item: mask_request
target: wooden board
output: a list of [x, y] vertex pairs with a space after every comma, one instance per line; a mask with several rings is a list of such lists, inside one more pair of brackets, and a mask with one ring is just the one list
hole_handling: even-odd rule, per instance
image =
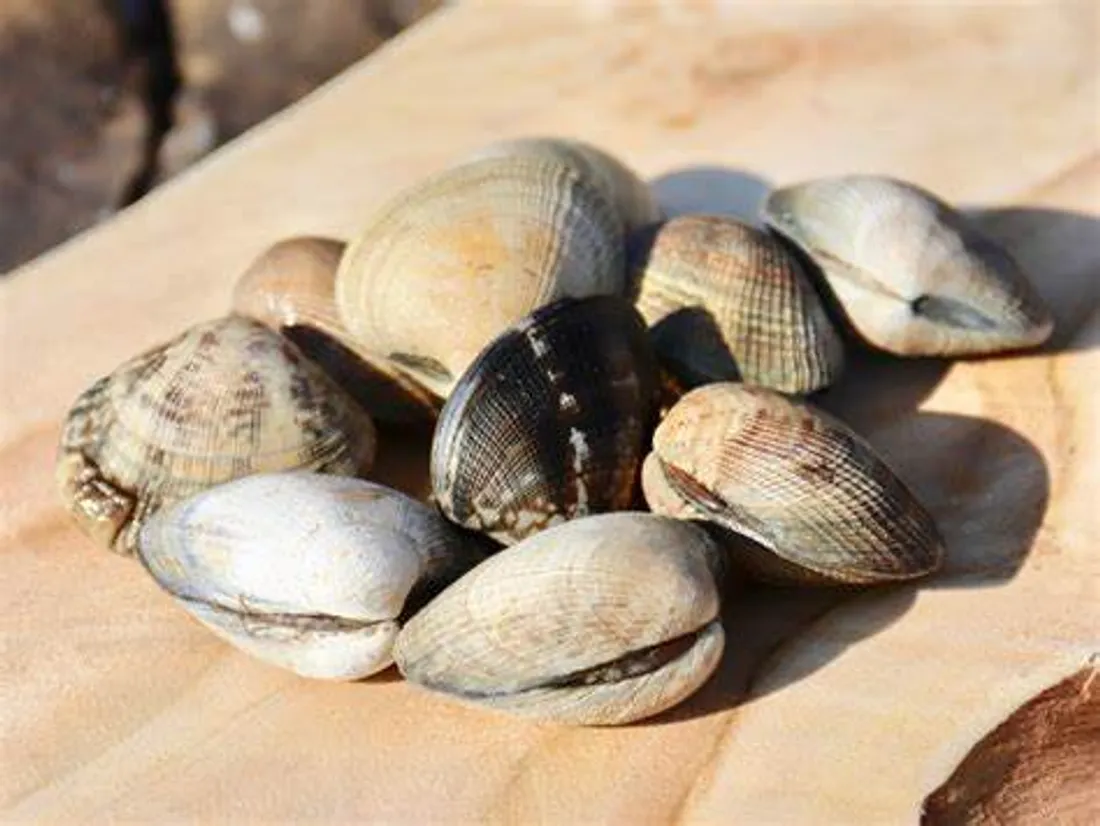
[[[440, 822], [915, 822], [924, 798], [951, 774], [973, 746], [1031, 697], [1087, 665], [1100, 649], [1100, 525], [1095, 498], [1100, 485], [1100, 95], [1097, 8], [1091, 4], [724, 4], [699, 13], [655, 4], [590, 3], [450, 8], [122, 215], [34, 262], [0, 285], [0, 573], [3, 583], [0, 792], [5, 818], [71, 821], [202, 819]], [[298, 232], [349, 236], [375, 205], [398, 189], [494, 138], [537, 133], [569, 134], [604, 145], [650, 176], [669, 208], [751, 213], [768, 187], [813, 175], [865, 170], [902, 175], [969, 207], [993, 210], [985, 219], [1027, 266], [1058, 317], [1058, 334], [1040, 353], [952, 364], [861, 356], [822, 402], [867, 435], [934, 511], [949, 544], [947, 571], [930, 583], [855, 596], [752, 591], [727, 608], [728, 649], [720, 674], [692, 702], [650, 723], [616, 730], [587, 730], [524, 723], [451, 705], [385, 675], [356, 685], [309, 682], [248, 659], [216, 640], [169, 602], [133, 563], [95, 550], [65, 518], [52, 485], [52, 465], [61, 416], [83, 387], [134, 353], [225, 309], [234, 276], [269, 242]]]

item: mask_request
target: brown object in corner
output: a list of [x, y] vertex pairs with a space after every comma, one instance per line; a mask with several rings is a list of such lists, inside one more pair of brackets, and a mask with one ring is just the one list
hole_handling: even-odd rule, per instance
[[1100, 785], [1095, 777], [1100, 765], [1100, 664], [1080, 671], [1029, 700], [975, 746], [947, 780], [925, 800], [921, 823], [930, 826], [942, 824], [1024, 824], [1029, 823], [1092, 824], [1100, 822]]

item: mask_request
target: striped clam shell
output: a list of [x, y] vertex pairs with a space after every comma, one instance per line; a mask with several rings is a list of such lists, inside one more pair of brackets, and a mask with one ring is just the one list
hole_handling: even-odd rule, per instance
[[432, 444], [431, 474], [434, 497], [445, 514], [460, 525], [485, 532], [502, 543], [511, 543], [566, 519], [630, 507], [636, 491], [636, 480], [656, 412], [657, 392], [656, 364], [641, 318], [623, 298], [596, 297], [576, 300], [566, 299], [536, 311], [496, 339], [465, 372], [441, 413]]
[[629, 266], [637, 294], [636, 305], [650, 327], [653, 342], [664, 367], [687, 386], [737, 380], [790, 393], [810, 393], [836, 381], [843, 367], [844, 348], [820, 301], [795, 258], [769, 234], [731, 218], [705, 215], [681, 216], [633, 235], [629, 245]]
[[662, 213], [654, 194], [645, 181], [621, 160], [605, 150], [583, 141], [556, 137], [525, 137], [496, 142], [479, 150], [472, 159], [522, 156], [556, 158], [572, 166], [599, 189], [616, 209], [627, 233], [660, 220]]
[[624, 237], [620, 220], [604, 196], [568, 163], [552, 158], [519, 156], [485, 159], [443, 171], [410, 188], [381, 209], [347, 250], [335, 279], [338, 313], [352, 335], [369, 351], [380, 353], [444, 398], [476, 355], [496, 336], [536, 308], [560, 298], [622, 293], [625, 286]]
[[764, 207], [766, 222], [803, 251], [816, 264], [851, 325], [871, 345], [898, 355], [919, 356], [975, 355], [1036, 346], [1049, 338], [1054, 326], [1050, 314], [1009, 251], [979, 231], [963, 215], [927, 191], [910, 184], [882, 176], [855, 175], [809, 181], [772, 192]]
[[829, 415], [770, 390], [729, 383], [716, 383], [690, 391], [674, 406], [656, 430], [642, 479], [646, 500], [654, 511], [672, 516], [708, 519], [752, 540], [771, 553], [750, 545], [740, 563], [764, 577], [781, 582], [866, 584], [904, 580], [929, 574], [942, 564], [943, 541], [932, 518], [906, 486], [858, 435]]
[[80, 528], [98, 543], [124, 554], [133, 554], [140, 525], [157, 509], [212, 486], [252, 473], [299, 468], [349, 476], [369, 469], [375, 454], [375, 432], [371, 420], [342, 390], [292, 344], [256, 321], [232, 315], [193, 326], [179, 336], [138, 356], [95, 383], [78, 398], [65, 419], [56, 474], [62, 498]]
[[393, 656], [404, 677], [415, 684], [473, 706], [575, 725], [614, 725], [649, 717], [686, 699], [708, 679], [719, 663], [724, 645], [717, 590], [707, 562], [715, 549], [704, 531], [686, 523], [644, 513], [626, 512], [589, 517], [557, 526], [496, 554], [451, 585], [401, 629]]

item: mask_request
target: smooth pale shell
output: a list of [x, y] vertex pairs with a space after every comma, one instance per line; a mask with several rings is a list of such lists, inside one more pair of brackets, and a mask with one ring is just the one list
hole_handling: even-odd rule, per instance
[[489, 345], [460, 380], [440, 415], [432, 445], [431, 476], [435, 500], [446, 515], [458, 524], [483, 531], [506, 545], [565, 520], [605, 511], [627, 509], [634, 500], [637, 474], [656, 415], [658, 371], [642, 320], [628, 302], [619, 297], [605, 296], [577, 300], [567, 299], [536, 311]]
[[346, 245], [333, 239], [303, 236], [285, 239], [266, 249], [237, 280], [232, 297], [232, 308], [236, 313], [254, 318], [293, 341], [305, 355], [320, 366], [376, 420], [400, 424], [434, 421], [440, 402], [425, 388], [403, 373], [382, 356], [365, 350], [347, 331], [339, 318], [335, 303], [335, 276]]
[[367, 471], [375, 454], [375, 430], [369, 417], [326, 375], [289, 342], [257, 322], [236, 315], [199, 324], [126, 363], [90, 387], [77, 400], [65, 419], [56, 474], [63, 500], [82, 530], [98, 543], [124, 554], [132, 554], [142, 521], [155, 510], [211, 486], [253, 473], [302, 468], [345, 476]]
[[627, 233], [661, 220], [662, 212], [652, 191], [636, 172], [610, 153], [593, 145], [578, 140], [552, 137], [527, 137], [496, 142], [476, 152], [472, 159], [496, 157], [523, 156], [557, 158], [571, 165], [594, 184], [616, 208]]
[[404, 494], [364, 480], [301, 472], [255, 475], [207, 490], [152, 517], [141, 531], [139, 556], [157, 583], [217, 635], [252, 656], [312, 678], [356, 679], [382, 670], [392, 662], [391, 647], [411, 593], [426, 586], [439, 588], [471, 567], [479, 557], [436, 511]]
[[629, 243], [631, 278], [638, 292], [636, 305], [650, 327], [654, 345], [664, 365], [689, 387], [716, 381], [739, 380], [791, 393], [808, 393], [833, 383], [843, 368], [843, 345], [801, 267], [783, 245], [765, 232], [728, 217], [691, 215], [677, 218], [634, 235]]
[[829, 286], [855, 330], [872, 345], [899, 355], [971, 355], [1035, 346], [1046, 340], [1054, 329], [1050, 314], [1011, 255], [955, 210], [931, 194], [912, 185], [885, 177], [855, 175], [811, 181], [777, 190], [767, 200], [764, 211], [768, 224], [803, 250], [823, 272]]
[[443, 397], [456, 379], [495, 336], [536, 308], [559, 298], [621, 293], [625, 286], [624, 240], [620, 221], [604, 197], [569, 164], [550, 158], [508, 157], [482, 160], [438, 173], [408, 190], [380, 210], [343, 256], [336, 282], [337, 307], [346, 327], [366, 349], [385, 355]]
[[534, 536], [490, 558], [447, 589], [404, 627], [395, 646], [393, 657], [408, 680], [471, 704], [564, 723], [595, 725], [621, 724], [651, 716], [684, 700], [705, 682], [720, 661], [725, 637], [718, 617], [719, 597], [707, 562], [714, 548], [704, 532], [686, 523], [642, 513], [615, 513], [575, 520]]
[[[686, 393], [656, 429], [652, 443], [657, 465], [651, 459], [642, 480], [647, 502], [655, 512], [710, 519], [767, 547], [780, 559], [772, 561], [755, 554], [744, 563], [773, 579], [803, 583], [827, 581], [862, 584], [910, 579], [936, 571], [943, 559], [943, 542], [931, 516], [864, 440], [832, 416], [770, 390], [720, 382]], [[669, 506], [677, 498], [691, 508]]]

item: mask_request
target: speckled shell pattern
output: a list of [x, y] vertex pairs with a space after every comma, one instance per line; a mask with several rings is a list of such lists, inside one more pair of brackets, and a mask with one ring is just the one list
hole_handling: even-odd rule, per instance
[[[742, 534], [771, 550], [778, 559], [747, 559], [742, 561], [768, 578], [805, 584], [828, 582], [866, 584], [904, 580], [928, 574], [941, 566], [944, 551], [942, 539], [930, 514], [866, 442], [843, 423], [808, 404], [794, 401], [774, 391], [730, 383], [716, 383], [688, 392], [655, 430], [652, 454], [642, 478], [646, 499], [653, 511], [708, 519]], [[690, 508], [668, 506], [678, 498]]]
[[594, 725], [618, 724], [649, 717], [687, 698], [705, 682], [719, 663], [724, 645], [717, 590], [706, 561], [713, 548], [705, 533], [693, 525], [649, 514], [626, 512], [597, 516], [560, 525], [498, 553], [460, 579], [409, 621], [399, 635], [393, 654], [400, 670], [409, 681], [470, 704], [563, 723]]
[[411, 593], [426, 586], [438, 590], [480, 561], [481, 555], [435, 510], [396, 491], [364, 480], [298, 471], [253, 475], [204, 491], [154, 515], [140, 532], [139, 555], [154, 580], [189, 612], [225, 640], [252, 655], [305, 676], [330, 679], [356, 679], [377, 672], [392, 663], [391, 648]]
[[603, 149], [580, 140], [550, 137], [527, 137], [497, 142], [480, 150], [471, 160], [492, 157], [526, 156], [556, 158], [572, 166], [595, 185], [615, 207], [627, 233], [662, 219], [662, 212], [652, 190], [642, 178], [622, 161]]
[[973, 355], [1035, 346], [1046, 340], [1054, 329], [1050, 314], [1013, 257], [957, 211], [925, 190], [904, 182], [878, 176], [847, 176], [810, 181], [777, 190], [768, 197], [763, 214], [770, 225], [804, 252], [819, 268], [854, 330], [871, 345], [899, 355]]
[[716, 381], [742, 381], [791, 393], [807, 393], [826, 387], [839, 377], [844, 363], [843, 344], [800, 265], [782, 244], [765, 232], [726, 216], [682, 216], [634, 234], [628, 243], [628, 266], [638, 308], [648, 324], [661, 364], [689, 387]]
[[441, 413], [433, 440], [431, 475], [434, 497], [445, 514], [460, 525], [486, 533], [506, 545], [564, 520], [629, 507], [635, 495], [637, 475], [655, 419], [658, 387], [656, 362], [642, 320], [628, 302], [615, 296], [565, 300], [536, 311], [495, 340], [464, 374]]
[[378, 212], [343, 257], [336, 279], [337, 307], [345, 326], [368, 350], [383, 354], [443, 397], [449, 393], [454, 381], [495, 336], [536, 308], [560, 298], [622, 293], [625, 285], [624, 235], [620, 220], [604, 196], [568, 164], [552, 158], [506, 157], [486, 159], [445, 170], [404, 192]]
[[374, 420], [394, 424], [421, 424], [433, 422], [441, 402], [431, 392], [397, 369], [382, 356], [365, 350], [348, 332], [339, 318], [335, 302], [335, 277], [345, 246], [342, 242], [322, 237], [301, 236], [283, 240], [267, 248], [242, 274], [234, 288], [231, 307], [234, 312], [256, 319], [290, 340], [312, 361], [319, 366], [366, 410]]
[[146, 517], [159, 508], [214, 485], [257, 472], [302, 468], [347, 476], [367, 471], [375, 454], [375, 432], [371, 420], [339, 387], [300, 353], [294, 345], [257, 322], [233, 315], [193, 326], [174, 339], [122, 365], [82, 394], [68, 413], [63, 431], [57, 475], [63, 498], [81, 528], [99, 543], [125, 554], [133, 554], [138, 530]]

